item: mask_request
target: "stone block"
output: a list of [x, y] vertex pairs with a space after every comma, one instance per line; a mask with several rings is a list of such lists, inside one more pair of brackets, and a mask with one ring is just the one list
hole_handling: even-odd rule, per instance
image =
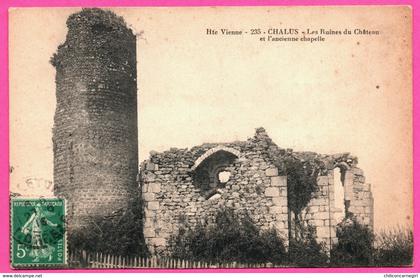
[[152, 210], [156, 210], [159, 209], [159, 202], [155, 201], [152, 201], [148, 203], [148, 209]]
[[313, 225], [317, 227], [320, 227], [324, 225], [324, 220], [320, 220], [318, 219], [316, 220], [311, 220], [312, 224]]
[[210, 201], [214, 201], [219, 199], [220, 197], [221, 199], [221, 194], [217, 193], [218, 194], [215, 194], [208, 199]]
[[166, 244], [166, 240], [163, 238], [158, 237], [154, 238], [150, 238], [149, 241], [152, 246], [165, 246]]
[[355, 207], [357, 206], [352, 206], [351, 208], [351, 212], [353, 212], [355, 214], [359, 214], [364, 213], [364, 210], [362, 206], [358, 207], [360, 206]]
[[274, 226], [277, 231], [281, 231], [282, 230], [287, 229], [287, 225], [285, 225], [285, 223], [281, 221], [277, 221]]
[[151, 228], [144, 228], [144, 232], [143, 230], [144, 236], [146, 238], [151, 238], [155, 237], [155, 233], [156, 235], [154, 228], [150, 227]]
[[146, 218], [146, 220], [144, 222], [144, 228], [151, 228], [153, 225], [153, 219], [151, 218]]
[[146, 166], [146, 170], [150, 171], [154, 171], [155, 169], [155, 164], [149, 161], [150, 162], [147, 162]]
[[156, 193], [161, 191], [161, 184], [159, 183], [152, 183], [148, 184], [148, 192], [152, 193]]
[[322, 220], [329, 219], [329, 213], [327, 212], [319, 212], [314, 214], [314, 219], [318, 219]]
[[309, 206], [311, 206], [311, 208], [314, 207], [319, 206], [319, 198], [321, 197], [315, 197], [309, 202]]
[[287, 198], [285, 197], [273, 197], [272, 200], [273, 204], [276, 205], [280, 206], [284, 205], [287, 205]]
[[280, 206], [273, 206], [269, 208], [271, 214], [280, 214], [284, 211], [282, 211], [282, 207]]
[[233, 186], [232, 184], [232, 190], [235, 191], [239, 191], [240, 190], [240, 186], [238, 184], [234, 184]]
[[168, 238], [170, 237], [170, 233], [164, 232], [165, 231], [160, 231], [160, 232], [156, 234], [156, 237], [164, 238]]
[[276, 168], [269, 168], [265, 170], [266, 177], [267, 176], [269, 177], [278, 176], [278, 169]]
[[329, 200], [327, 196], [323, 196], [319, 198], [318, 201], [320, 206], [323, 206], [328, 207], [328, 202], [332, 200]]
[[322, 226], [320, 227], [316, 227], [316, 233], [318, 234], [316, 234], [318, 238], [329, 238], [330, 234], [330, 230], [329, 227]]
[[364, 174], [362, 169], [358, 168], [352, 168], [351, 171], [354, 175], [364, 176], [362, 175]]
[[152, 222], [152, 219], [156, 217], [156, 211], [145, 208], [144, 214], [145, 214], [146, 221], [148, 221], [149, 218]]
[[276, 214], [276, 220], [280, 221], [284, 221], [283, 222], [288, 220], [288, 214], [286, 213], [282, 213], [280, 214]]
[[275, 187], [269, 187], [265, 189], [265, 196], [272, 197], [276, 197], [280, 195], [280, 193], [279, 188]]
[[151, 201], [155, 200], [155, 194], [153, 193], [143, 193], [142, 196], [143, 196], [143, 200], [147, 201]]
[[314, 206], [316, 205], [311, 204], [310, 208], [310, 212], [313, 213], [318, 213], [320, 211], [320, 207], [318, 206]]
[[145, 176], [145, 181], [150, 182], [152, 182], [156, 180], [156, 176], [155, 174], [151, 172], [147, 172]]
[[273, 176], [275, 177], [271, 177], [271, 186], [281, 187], [283, 186], [287, 186], [287, 181], [286, 176]]
[[286, 199], [287, 197], [286, 198], [287, 195], [287, 188], [285, 187], [281, 187], [280, 190], [280, 195], [285, 197]]

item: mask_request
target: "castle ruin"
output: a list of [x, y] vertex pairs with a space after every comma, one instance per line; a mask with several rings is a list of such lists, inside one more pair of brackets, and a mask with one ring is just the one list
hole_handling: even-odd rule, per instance
[[[299, 217], [307, 224], [315, 228], [317, 240], [330, 246], [336, 239], [335, 230], [341, 217], [352, 215], [363, 224], [373, 227], [373, 200], [370, 185], [366, 183], [362, 170], [357, 167], [357, 158], [349, 154], [325, 155], [308, 152], [294, 152], [288, 149], [281, 149], [272, 141], [263, 128], [258, 128], [254, 136], [245, 141], [215, 144], [205, 144], [188, 149], [174, 149], [161, 153], [153, 152], [148, 160], [143, 162], [138, 173], [136, 37], [121, 18], [111, 12], [98, 9], [84, 9], [80, 12], [72, 15], [67, 19], [68, 33], [66, 39], [51, 60], [56, 69], [56, 87], [57, 105], [54, 118], [53, 139], [54, 163], [54, 194], [66, 198], [69, 205], [70, 230], [87, 224], [86, 217], [111, 215], [113, 211], [126, 208], [134, 196], [141, 194], [144, 210], [144, 237], [151, 253], [165, 248], [171, 235], [175, 235], [183, 225], [193, 226], [207, 216], [213, 216], [219, 208], [226, 207], [239, 211], [246, 211], [260, 229], [275, 228], [287, 243], [294, 228], [293, 219]], [[316, 181], [317, 189], [299, 216], [293, 215], [288, 202], [288, 174], [279, 166], [286, 156], [291, 156], [300, 161], [317, 160], [322, 166]], [[343, 196], [337, 197], [337, 183], [343, 188]], [[339, 168], [339, 176], [333, 173]]]
[[80, 12], [72, 15], [67, 20], [68, 33], [65, 42], [59, 47], [51, 62], [56, 67], [56, 109], [54, 118], [53, 137], [54, 165], [54, 194], [68, 199], [70, 227], [87, 224], [83, 220], [86, 216], [107, 215], [116, 209], [124, 208], [137, 189], [138, 156], [136, 59], [136, 37], [126, 25], [123, 19], [111, 12], [98, 9], [84, 9]]

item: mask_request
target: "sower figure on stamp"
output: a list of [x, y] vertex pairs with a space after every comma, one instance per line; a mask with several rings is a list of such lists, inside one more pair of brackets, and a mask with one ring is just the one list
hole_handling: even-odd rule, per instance
[[33, 262], [38, 262], [40, 258], [49, 258], [50, 262], [52, 258], [52, 254], [55, 248], [45, 243], [42, 237], [42, 225], [48, 225], [52, 227], [57, 227], [57, 224], [50, 222], [46, 217], [46, 216], [41, 209], [41, 205], [37, 204], [35, 207], [35, 211], [24, 225], [21, 230], [25, 234], [31, 233], [31, 243], [32, 249], [29, 256], [34, 257]]

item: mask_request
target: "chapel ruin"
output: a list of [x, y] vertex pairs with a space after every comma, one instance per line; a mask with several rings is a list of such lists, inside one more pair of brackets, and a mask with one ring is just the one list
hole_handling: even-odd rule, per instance
[[[349, 154], [323, 155], [310, 152], [295, 152], [279, 148], [270, 138], [263, 128], [257, 128], [254, 136], [245, 141], [215, 144], [205, 144], [188, 149], [174, 149], [161, 153], [151, 153], [151, 158], [141, 164], [141, 188], [145, 211], [144, 226], [144, 237], [151, 251], [164, 249], [170, 236], [176, 234], [180, 227], [187, 224], [193, 226], [207, 216], [214, 215], [219, 208], [226, 207], [239, 211], [245, 210], [262, 230], [274, 226], [287, 243], [294, 226], [292, 219], [295, 217], [288, 207], [287, 178], [283, 170], [276, 167], [278, 160], [290, 155], [302, 161], [316, 159], [322, 167], [317, 179], [318, 188], [300, 215], [306, 225], [310, 225], [316, 229], [316, 238], [318, 242], [325, 242], [327, 247], [336, 242], [336, 229], [338, 222], [351, 214], [361, 223], [373, 227], [373, 200], [370, 185], [365, 183], [365, 178], [361, 169], [357, 167], [357, 159]], [[344, 192], [340, 200], [336, 200], [337, 178]], [[339, 169], [340, 175], [334, 175], [334, 169]]]

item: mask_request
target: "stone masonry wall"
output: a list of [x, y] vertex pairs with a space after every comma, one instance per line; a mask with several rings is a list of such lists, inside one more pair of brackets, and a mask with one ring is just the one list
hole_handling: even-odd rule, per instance
[[56, 67], [56, 94], [57, 104], [54, 118], [53, 137], [54, 165], [54, 194], [68, 199], [70, 227], [87, 224], [83, 220], [85, 216], [106, 215], [115, 210], [126, 207], [137, 186], [138, 160], [136, 60], [136, 37], [126, 25], [123, 19], [111, 12], [98, 9], [85, 9], [70, 16], [67, 21], [68, 32], [65, 42], [59, 46], [56, 54], [52, 57], [51, 62]]
[[373, 230], [374, 222], [374, 216], [373, 211], [374, 201], [372, 193], [370, 184], [365, 183], [365, 178], [362, 169], [356, 167], [352, 167], [348, 172], [348, 176], [346, 176], [350, 182], [350, 191], [351, 195], [349, 197], [350, 203], [349, 210], [356, 218], [361, 223], [368, 226]]
[[[344, 195], [342, 202], [346, 204], [345, 213], [347, 217], [353, 216], [361, 223], [373, 228], [373, 199], [370, 187], [365, 181], [362, 170], [357, 167], [357, 158], [347, 153], [331, 155], [324, 155], [311, 152], [295, 152], [278, 148], [267, 135], [263, 128], [258, 128], [254, 137], [244, 142], [238, 142], [218, 144], [206, 144], [190, 149], [172, 149], [163, 153], [151, 153], [151, 158], [141, 164], [141, 185], [145, 211], [144, 226], [144, 235], [151, 252], [164, 248], [169, 237], [177, 233], [179, 228], [184, 225], [194, 225], [207, 216], [213, 216], [220, 207], [229, 207], [239, 211], [247, 211], [257, 225], [264, 229], [274, 226], [288, 242], [288, 236], [294, 236], [294, 216], [287, 206], [287, 177], [279, 175], [280, 170], [274, 165], [280, 165], [287, 155], [299, 160], [316, 162], [320, 170], [317, 180], [318, 189], [300, 215], [304, 225], [314, 226], [317, 241], [325, 243], [328, 250], [337, 240], [336, 231], [339, 213], [343, 214], [342, 209], [335, 207], [335, 186], [343, 186]], [[229, 181], [210, 195], [195, 182], [196, 175], [203, 172], [202, 168], [209, 171], [211, 177], [199, 179], [199, 183], [214, 184], [214, 173], [221, 169], [232, 174]], [[334, 177], [334, 168], [341, 169], [342, 176]], [[334, 178], [340, 178], [340, 185], [334, 182]]]
[[[246, 210], [257, 225], [264, 229], [275, 227], [287, 242], [288, 221], [286, 177], [278, 175], [278, 170], [269, 159], [268, 152], [271, 142], [264, 130], [259, 129], [254, 137], [244, 142], [236, 142], [228, 144], [206, 144], [190, 149], [174, 149], [161, 153], [152, 153], [150, 160], [144, 162], [141, 167], [142, 193], [144, 204], [144, 235], [150, 250], [154, 252], [165, 247], [170, 236], [176, 234], [182, 225], [194, 225], [207, 216], [213, 217], [220, 207], [229, 207], [240, 212]], [[216, 193], [209, 198], [194, 181], [194, 172], [197, 160], [203, 163], [222, 152], [231, 152], [239, 155], [230, 164], [222, 166], [223, 170], [231, 173], [229, 181], [220, 188], [217, 188]]]
[[315, 227], [318, 242], [325, 242], [328, 248], [337, 241], [336, 232], [337, 225], [340, 221], [337, 222], [337, 213], [343, 213], [342, 209], [335, 207], [335, 187], [333, 170], [338, 167], [342, 169], [344, 193], [344, 198], [342, 202], [348, 204], [345, 213], [347, 217], [351, 213], [360, 223], [368, 226], [373, 230], [373, 198], [370, 184], [365, 184], [365, 178], [361, 169], [357, 167], [357, 158], [351, 156], [347, 153], [328, 156], [324, 155], [321, 159], [325, 162], [326, 168], [324, 172], [318, 177], [317, 182], [319, 189], [315, 194], [307, 206], [302, 213], [302, 218], [306, 223]]

